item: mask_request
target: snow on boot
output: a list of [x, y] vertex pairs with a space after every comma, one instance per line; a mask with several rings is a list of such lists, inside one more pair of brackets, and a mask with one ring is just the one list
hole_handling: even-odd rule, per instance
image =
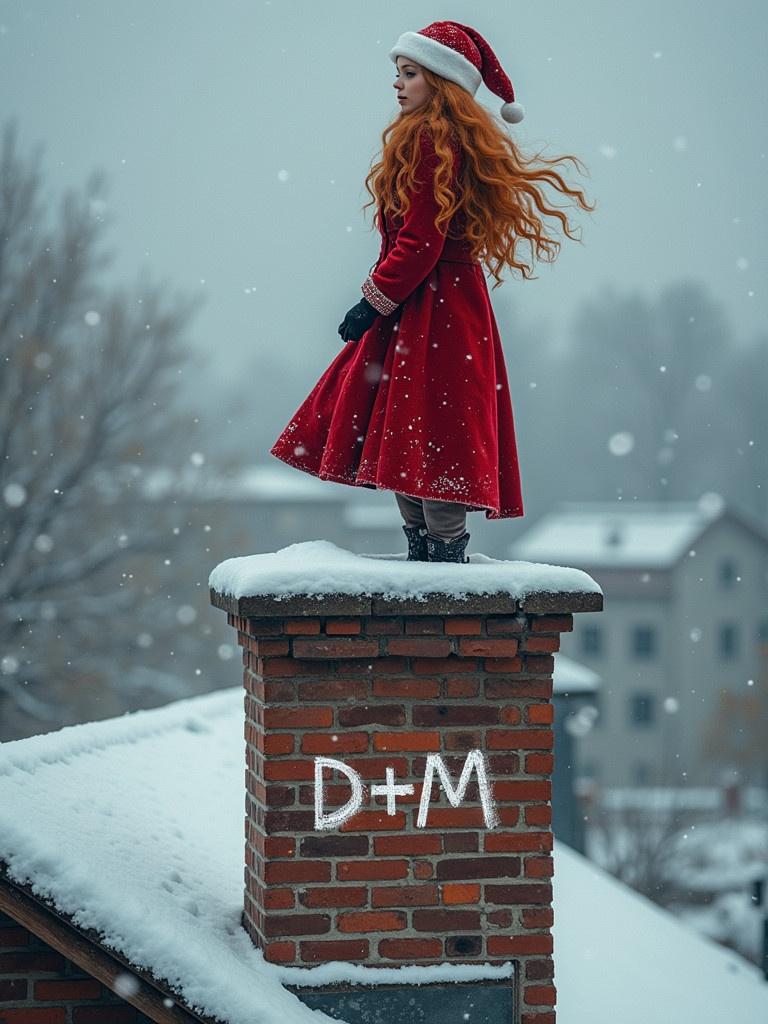
[[408, 560], [428, 561], [427, 542], [427, 531], [426, 527], [410, 527], [403, 525], [403, 529], [408, 539]]
[[447, 542], [428, 533], [426, 537], [428, 561], [433, 562], [450, 562], [469, 563], [469, 558], [463, 556], [470, 534], [466, 532], [461, 536]]

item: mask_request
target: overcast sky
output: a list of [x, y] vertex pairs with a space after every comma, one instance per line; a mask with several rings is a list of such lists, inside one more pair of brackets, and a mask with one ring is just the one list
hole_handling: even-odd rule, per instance
[[[142, 265], [182, 289], [205, 292], [206, 301], [192, 327], [192, 338], [226, 380], [241, 379], [265, 352], [303, 363], [297, 399], [338, 350], [336, 328], [379, 252], [362, 185], [386, 124], [396, 111], [388, 51], [401, 33], [443, 18], [471, 24], [489, 39], [526, 109], [526, 121], [510, 130], [527, 150], [544, 147], [545, 155], [575, 153], [589, 166], [590, 178], [576, 178], [599, 205], [594, 215], [573, 211], [585, 244], [564, 241], [561, 257], [532, 283], [510, 278], [498, 292], [524, 316], [563, 337], [576, 306], [611, 284], [650, 293], [681, 276], [702, 280], [724, 305], [737, 333], [748, 337], [767, 323], [766, 64], [767, 6], [763, 0], [649, 0], [638, 4], [577, 0], [548, 4], [333, 0], [79, 0], [0, 0], [0, 115], [18, 117], [23, 150], [44, 143], [46, 183], [56, 190], [82, 183], [95, 167], [110, 176], [111, 242], [118, 256], [109, 274], [132, 281]], [[501, 102], [481, 85], [476, 98], [496, 112]]]

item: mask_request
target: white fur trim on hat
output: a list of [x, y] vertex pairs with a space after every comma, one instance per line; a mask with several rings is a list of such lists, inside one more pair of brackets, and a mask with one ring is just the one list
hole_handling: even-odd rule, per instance
[[461, 86], [474, 96], [482, 81], [482, 74], [467, 58], [452, 48], [417, 32], [408, 31], [402, 34], [388, 54], [395, 64], [398, 56], [409, 57], [428, 69]]
[[524, 107], [520, 104], [516, 102], [510, 102], [502, 105], [501, 110], [501, 115], [503, 119], [509, 123], [518, 123], [524, 119], [525, 114]]

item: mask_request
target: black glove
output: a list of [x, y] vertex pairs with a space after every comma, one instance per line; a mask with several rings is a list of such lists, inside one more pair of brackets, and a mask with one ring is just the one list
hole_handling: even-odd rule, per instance
[[363, 297], [359, 302], [348, 311], [339, 327], [338, 332], [344, 341], [357, 341], [366, 332], [380, 313]]

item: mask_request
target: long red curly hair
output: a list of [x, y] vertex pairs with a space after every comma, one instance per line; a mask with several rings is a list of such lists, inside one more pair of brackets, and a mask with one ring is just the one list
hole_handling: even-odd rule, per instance
[[[573, 198], [583, 210], [594, 211], [579, 188], [571, 188], [554, 166], [570, 160], [578, 170], [587, 170], [577, 157], [569, 155], [549, 159], [536, 154], [528, 158], [490, 113], [467, 90], [421, 66], [421, 72], [432, 89], [430, 98], [414, 112], [401, 114], [382, 132], [382, 159], [373, 164], [364, 184], [372, 198], [361, 209], [377, 204], [374, 226], [379, 225], [379, 208], [386, 214], [403, 217], [409, 208], [419, 154], [419, 137], [424, 127], [430, 131], [438, 161], [433, 190], [439, 209], [434, 225], [442, 231], [458, 210], [464, 212], [464, 236], [471, 246], [472, 258], [481, 262], [495, 279], [494, 289], [504, 282], [499, 272], [505, 267], [520, 271], [525, 280], [533, 277], [531, 264], [518, 258], [516, 250], [520, 241], [529, 243], [531, 258], [554, 263], [562, 243], [546, 233], [542, 215], [558, 218], [567, 237], [580, 242], [560, 208], [549, 206], [541, 185], [546, 184]], [[458, 144], [465, 155], [457, 195], [451, 187], [454, 154], [452, 147]]]

